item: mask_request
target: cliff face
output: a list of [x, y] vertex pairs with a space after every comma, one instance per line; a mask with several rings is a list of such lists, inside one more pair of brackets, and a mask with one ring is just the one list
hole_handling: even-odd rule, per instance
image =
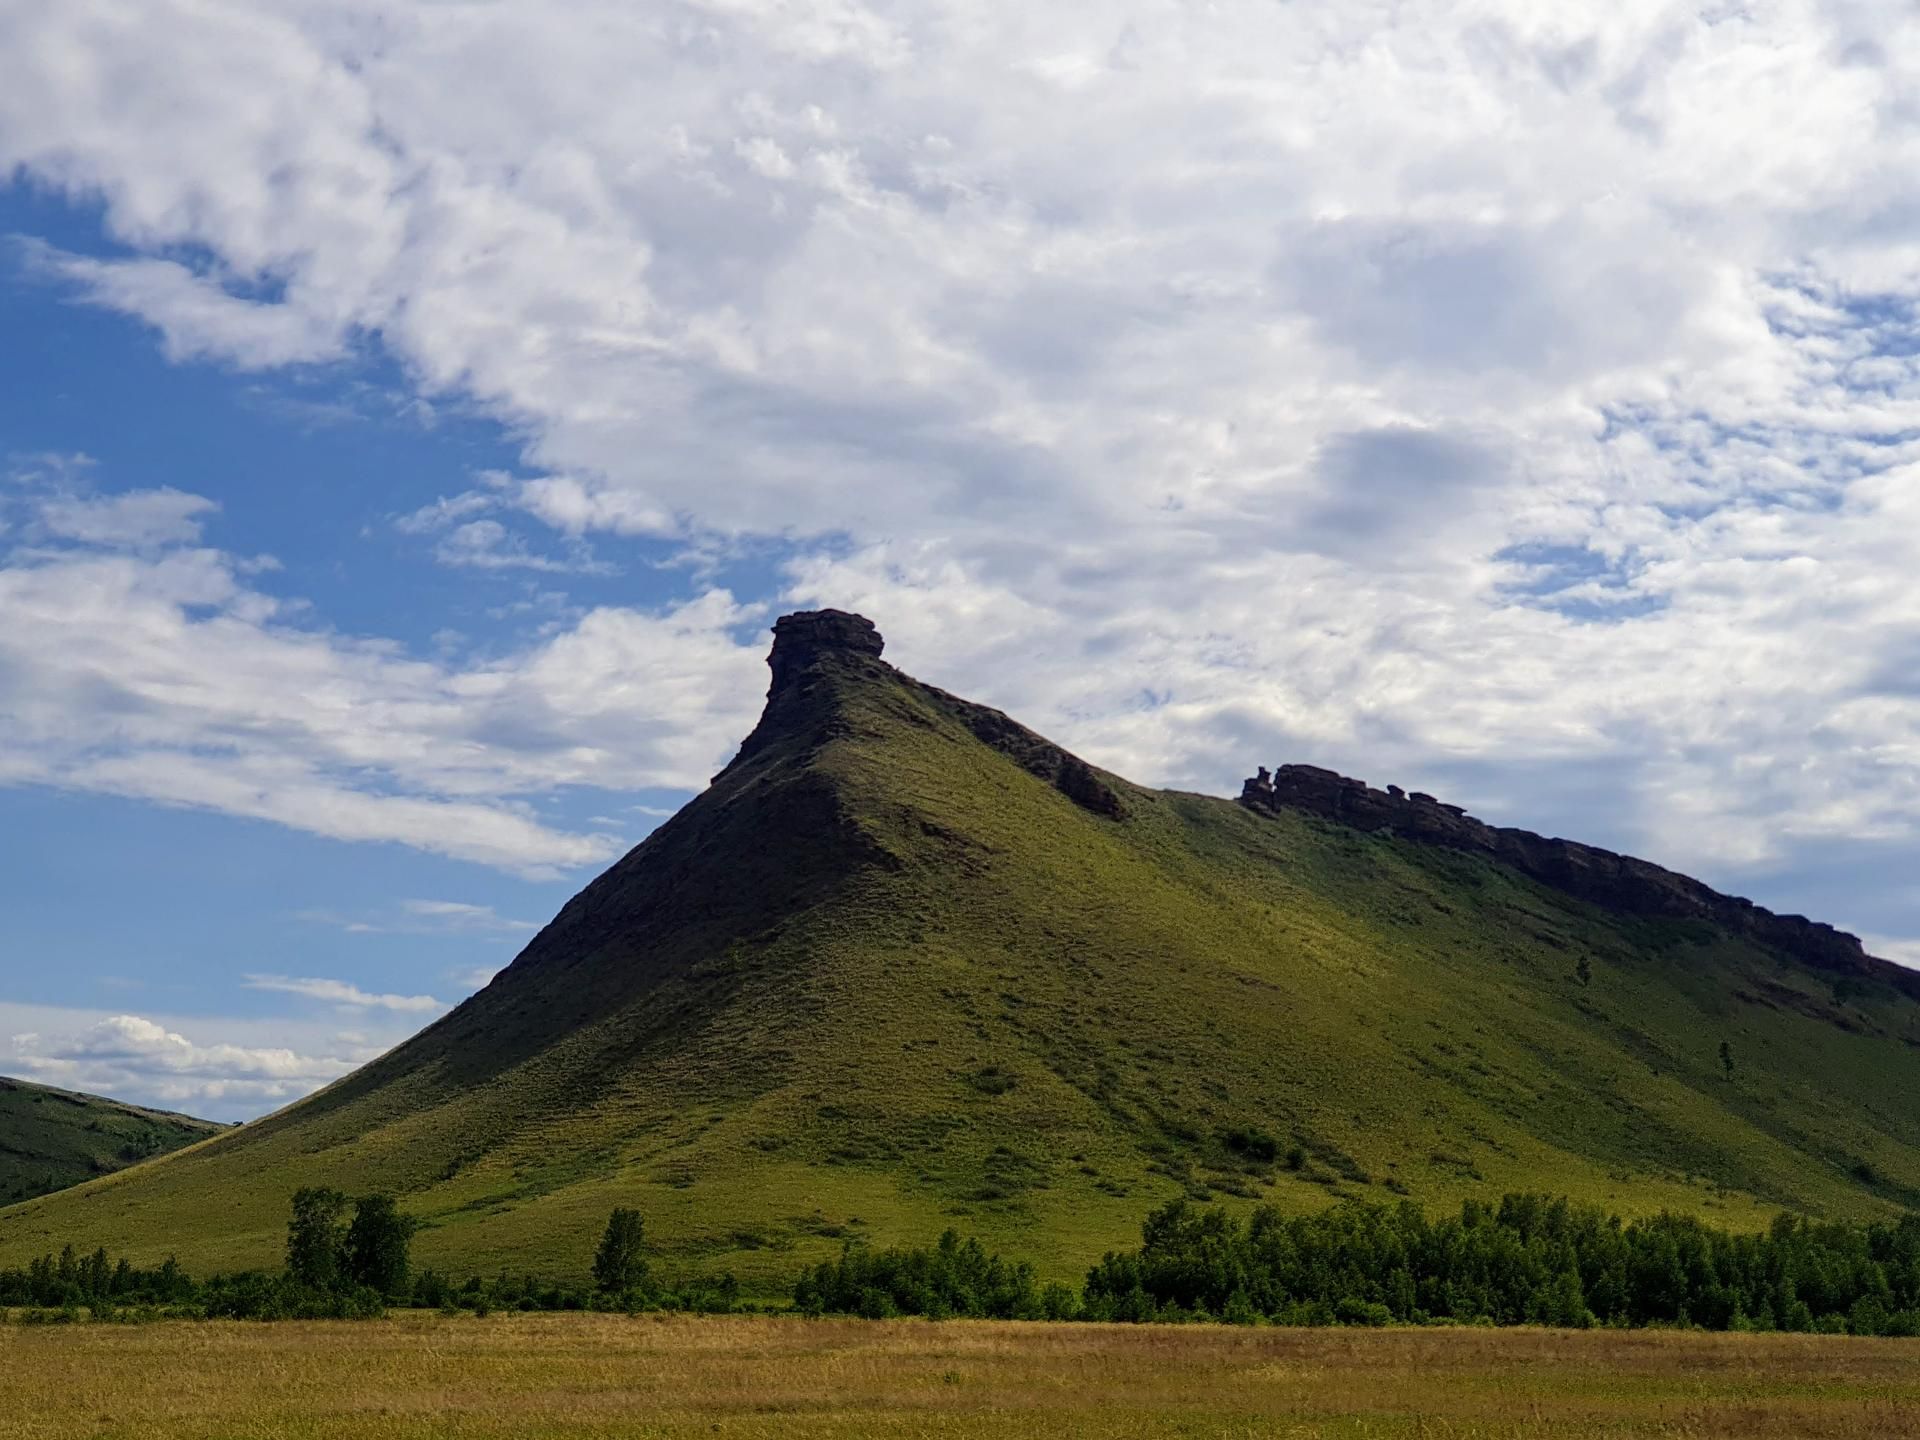
[[1003, 754], [1089, 812], [1110, 819], [1120, 819], [1126, 811], [1117, 791], [1085, 762], [997, 710], [957, 696], [899, 673], [883, 660], [884, 638], [868, 618], [840, 610], [826, 609], [784, 615], [773, 626], [774, 642], [768, 661], [773, 676], [763, 720], [727, 767], [730, 771], [765, 748], [769, 735], [792, 729], [814, 686], [827, 674], [855, 675], [870, 681], [882, 678], [917, 690], [957, 717], [977, 739]]
[[1641, 859], [1519, 829], [1489, 825], [1429, 795], [1389, 786], [1383, 791], [1317, 766], [1287, 764], [1270, 773], [1264, 766], [1244, 784], [1239, 802], [1259, 812], [1287, 808], [1313, 814], [1366, 832], [1386, 830], [1408, 839], [1484, 854], [1562, 892], [1620, 913], [1706, 920], [1826, 971], [1870, 978], [1920, 998], [1920, 973], [1868, 955], [1856, 936], [1802, 916], [1776, 914], [1743, 898], [1722, 894], [1696, 880]]

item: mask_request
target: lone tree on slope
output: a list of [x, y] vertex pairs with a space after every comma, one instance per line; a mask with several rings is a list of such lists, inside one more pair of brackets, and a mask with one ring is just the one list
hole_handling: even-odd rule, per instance
[[603, 1291], [617, 1295], [629, 1293], [645, 1285], [648, 1267], [642, 1253], [644, 1221], [637, 1210], [617, 1206], [611, 1213], [593, 1263], [593, 1273], [596, 1284]]

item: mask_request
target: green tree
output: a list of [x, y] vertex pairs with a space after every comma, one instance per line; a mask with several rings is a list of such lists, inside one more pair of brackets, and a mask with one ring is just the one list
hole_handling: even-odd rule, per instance
[[409, 1246], [418, 1224], [414, 1217], [400, 1213], [392, 1196], [370, 1195], [355, 1201], [355, 1213], [346, 1233], [343, 1255], [345, 1278], [355, 1284], [368, 1286], [388, 1297], [407, 1294], [409, 1275]]
[[1581, 955], [1577, 960], [1575, 973], [1578, 981], [1582, 987], [1590, 986], [1592, 977], [1592, 969], [1590, 959], [1585, 955]]
[[644, 1286], [647, 1276], [647, 1264], [642, 1253], [643, 1239], [643, 1221], [637, 1210], [617, 1206], [611, 1213], [593, 1263], [594, 1280], [600, 1289], [612, 1294], [627, 1294]]
[[1731, 1080], [1734, 1072], [1734, 1061], [1729, 1042], [1723, 1039], [1719, 1046], [1719, 1059], [1727, 1079]]
[[82, 1266], [81, 1287], [89, 1297], [97, 1300], [110, 1294], [112, 1270], [107, 1250], [103, 1246], [98, 1248]]
[[338, 1289], [342, 1276], [343, 1258], [341, 1222], [349, 1200], [342, 1192], [324, 1187], [305, 1187], [294, 1193], [286, 1245], [286, 1261], [289, 1274], [295, 1281], [319, 1290]]

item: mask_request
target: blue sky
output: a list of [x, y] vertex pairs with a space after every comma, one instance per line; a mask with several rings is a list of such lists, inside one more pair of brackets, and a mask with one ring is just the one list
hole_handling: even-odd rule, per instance
[[1844, 2], [1721, 9], [1650, 2], [1566, 15], [1518, 4], [1079, 5], [1057, 14], [974, 0], [485, 5], [66, 0], [0, 14], [0, 914], [0, 1070], [230, 1118], [260, 1114], [386, 1047], [470, 990], [581, 885], [705, 782], [757, 713], [766, 624], [784, 609], [829, 602], [871, 614], [906, 669], [997, 704], [1135, 779], [1229, 794], [1255, 765], [1300, 759], [1436, 792], [1487, 817], [1635, 851], [1919, 960], [1920, 450], [1918, 19]]
[[[252, 376], [215, 363], [171, 363], [139, 321], [84, 304], [13, 254], [0, 295], [0, 440], [15, 508], [55, 492], [91, 503], [168, 488], [212, 502], [195, 519], [203, 543], [234, 555], [274, 559], [250, 584], [297, 609], [286, 620], [300, 630], [380, 637], [406, 653], [479, 655], [536, 641], [544, 630], [596, 604], [669, 606], [685, 588], [662, 545], [618, 538], [569, 556], [563, 573], [436, 564], [432, 538], [405, 532], [402, 517], [471, 486], [477, 473], [515, 468], [520, 450], [502, 425], [455, 403], [427, 405], [375, 346], [327, 365]], [[247, 1050], [290, 1047], [354, 1060], [408, 1033], [503, 965], [594, 867], [529, 874], [447, 858], [404, 843], [346, 843], [296, 827], [206, 808], [30, 782], [0, 792], [0, 904], [6, 914], [1, 1001], [14, 1033], [66, 1029], [19, 1049], [19, 1063], [118, 1013], [156, 1016], [214, 1046], [243, 1031]], [[127, 1072], [120, 1093], [236, 1119], [307, 1089], [318, 1071], [283, 1079], [240, 1060], [169, 1080], [129, 1054], [96, 1067]], [[687, 798], [684, 787], [569, 785], [527, 797], [543, 824], [606, 837], [595, 853], [618, 854]], [[99, 205], [68, 202], [25, 180], [0, 191], [0, 232], [92, 256], [126, 254], [103, 230]], [[361, 992], [344, 1002], [280, 983], [319, 977]], [[718, 569], [765, 589], [768, 567], [750, 562]], [[764, 622], [743, 616], [736, 632], [749, 645]]]
[[[299, 632], [378, 638], [401, 653], [474, 660], [529, 645], [597, 606], [669, 608], [689, 590], [675, 546], [632, 536], [552, 546], [499, 567], [448, 562], [434, 554], [445, 535], [407, 518], [473, 486], [480, 475], [515, 473], [521, 450], [509, 428], [451, 397], [423, 400], [375, 343], [328, 363], [252, 374], [210, 361], [173, 362], [139, 320], [86, 304], [34, 265], [32, 246], [109, 259], [130, 253], [106, 232], [100, 205], [66, 199], [24, 177], [0, 192], [0, 233], [14, 238], [0, 300], [0, 454], [6, 457], [9, 508], [25, 513], [55, 497], [89, 506], [168, 489], [210, 502], [194, 512], [195, 540], [234, 557], [272, 558], [247, 584], [289, 607], [283, 622]], [[484, 982], [598, 867], [469, 863], [402, 842], [350, 842], [213, 808], [31, 782], [0, 791], [0, 903], [6, 910], [4, 1007], [17, 1069], [77, 1083], [120, 1078], [116, 1093], [240, 1119], [307, 1090], [326, 1064], [284, 1076], [229, 1056], [183, 1077], [149, 1073], [138, 1053], [65, 1061], [56, 1053], [104, 1019], [161, 1016], [167, 1030], [213, 1046], [241, 1031], [246, 1051], [286, 1048], [326, 1061], [374, 1054]], [[598, 786], [584, 783], [540, 788], [524, 800], [541, 825], [591, 837], [595, 861], [621, 853], [687, 798], [685, 785]], [[703, 566], [703, 582], [767, 592], [775, 577], [760, 546]], [[22, 540], [13, 563], [31, 566], [67, 549], [15, 515], [0, 540]], [[751, 650], [769, 616], [743, 610], [723, 631]], [[716, 767], [730, 742], [717, 731], [704, 738]], [[750, 717], [751, 694], [729, 696], [735, 718]]]

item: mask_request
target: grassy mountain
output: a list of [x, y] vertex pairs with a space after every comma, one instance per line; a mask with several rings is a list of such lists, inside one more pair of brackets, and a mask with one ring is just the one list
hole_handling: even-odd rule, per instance
[[1864, 1218], [1920, 1200], [1920, 1006], [1877, 961], [1845, 979], [1699, 916], [1627, 915], [1555, 889], [1496, 859], [1290, 811], [1141, 788], [1091, 768], [1006, 718], [894, 672], [866, 622], [825, 611], [776, 626], [772, 691], [760, 724], [711, 787], [574, 899], [484, 991], [401, 1047], [308, 1100], [179, 1156], [0, 1212], [0, 1264], [71, 1239], [204, 1267], [274, 1262], [289, 1192], [304, 1182], [396, 1190], [427, 1223], [416, 1253], [440, 1268], [581, 1273], [610, 1207], [638, 1205], [666, 1269], [721, 1266], [768, 1286], [852, 1236], [923, 1239], [956, 1224], [1064, 1276], [1133, 1236], [1147, 1208], [1180, 1193], [1309, 1209], [1343, 1193], [1444, 1202], [1521, 1187], [1567, 1193], [1633, 1213], [1671, 1206], [1758, 1226], [1780, 1207]]
[[0, 1205], [39, 1196], [112, 1172], [211, 1136], [226, 1128], [216, 1123], [0, 1077]]

